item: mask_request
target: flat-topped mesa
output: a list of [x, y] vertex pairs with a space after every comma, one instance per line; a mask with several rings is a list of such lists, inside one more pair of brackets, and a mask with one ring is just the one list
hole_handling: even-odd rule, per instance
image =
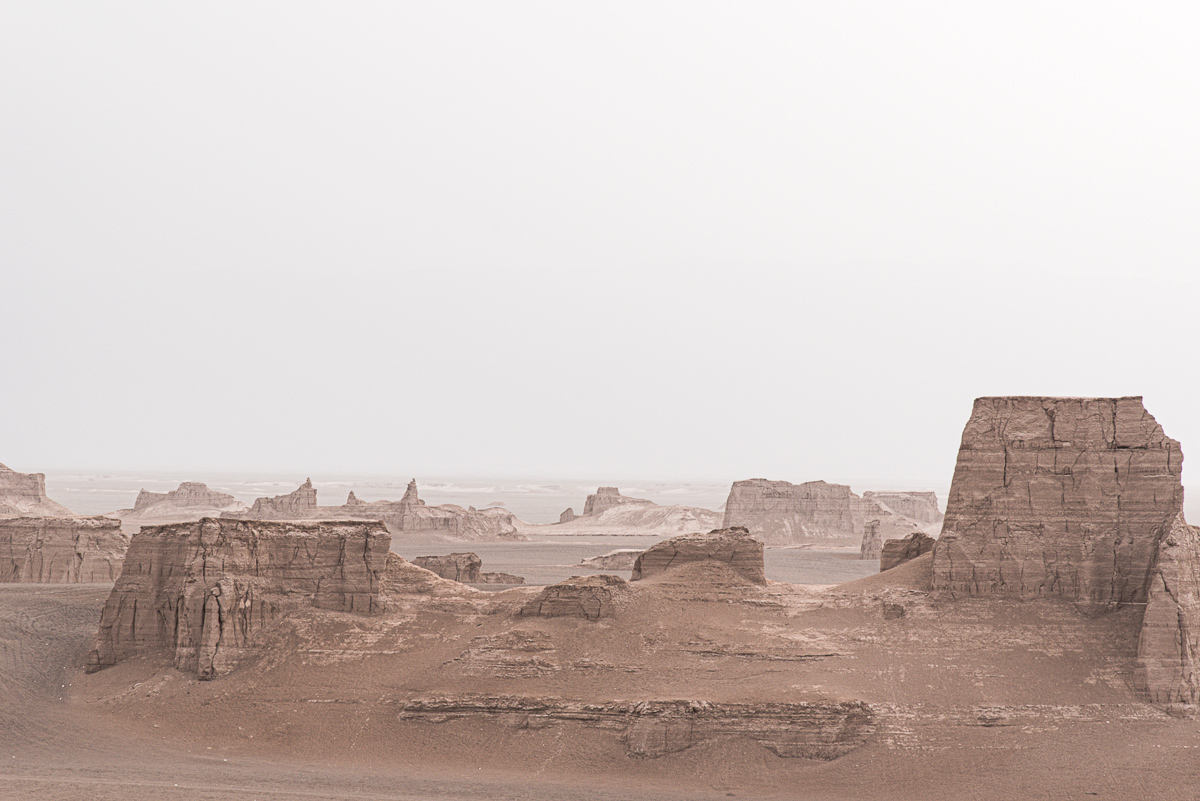
[[875, 502], [897, 514], [919, 523], [928, 524], [937, 523], [943, 520], [944, 516], [939, 507], [936, 492], [895, 492], [865, 491], [862, 496], [864, 500]]
[[0, 463], [0, 517], [28, 515], [37, 516], [70, 516], [75, 513], [47, 497], [45, 487], [45, 475], [40, 473], [21, 474]]
[[681, 535], [656, 544], [644, 552], [635, 560], [631, 580], [636, 581], [654, 576], [690, 563], [712, 561], [723, 563], [743, 578], [755, 584], [766, 584], [762, 543], [751, 536], [745, 528], [735, 527], [715, 530], [705, 534], [697, 533]]
[[235, 505], [239, 503], [233, 495], [209, 489], [203, 482], [182, 482], [177, 489], [164, 493], [157, 493], [141, 489], [133, 507], [133, 512], [143, 512], [154, 506], [165, 504], [173, 507], [184, 508], [196, 507], [218, 509]]
[[617, 487], [599, 487], [595, 493], [588, 495], [585, 504], [583, 516], [596, 516], [611, 508], [622, 505], [654, 505], [649, 500], [626, 497], [621, 495]]
[[977, 399], [963, 434], [941, 534], [933, 555], [933, 589], [972, 596], [1061, 597], [1081, 604], [1105, 606], [1145, 602], [1160, 543], [1182, 509], [1182, 449], [1145, 410], [1140, 397], [1104, 398], [985, 397]]
[[865, 560], [870, 560], [879, 559], [881, 555], [883, 545], [880, 533], [880, 521], [876, 520], [872, 520], [865, 524], [865, 530], [860, 548], [860, 559]]
[[483, 560], [474, 553], [453, 553], [445, 556], [421, 556], [413, 559], [412, 564], [431, 571], [444, 578], [465, 583], [478, 583]]
[[885, 571], [903, 564], [929, 552], [934, 548], [936, 541], [922, 532], [916, 532], [900, 539], [890, 539], [883, 543], [880, 555], [880, 572]]
[[242, 658], [255, 652], [261, 632], [290, 612], [305, 606], [367, 615], [380, 611], [379, 590], [391, 540], [384, 524], [372, 521], [277, 522], [206, 518], [199, 521], [142, 528], [133, 538], [122, 571], [102, 613], [95, 649], [88, 658], [89, 673], [136, 656], [164, 650], [173, 651], [175, 667], [208, 679], [231, 671]]
[[920, 524], [873, 500], [861, 497], [851, 491], [849, 486], [816, 481], [799, 484], [763, 479], [752, 479], [734, 482], [727, 500], [723, 527], [743, 526], [766, 544], [783, 545], [816, 542], [833, 542], [860, 546], [867, 520], [879, 519], [882, 537], [903, 535], [920, 528]]
[[318, 517], [317, 494], [309, 477], [296, 491], [280, 496], [257, 498], [248, 512], [231, 516], [254, 520], [292, 520]]
[[120, 572], [125, 553], [129, 545], [129, 537], [121, 532], [121, 520], [98, 516], [73, 517], [25, 517], [0, 519], [0, 583], [105, 583], [115, 581]]

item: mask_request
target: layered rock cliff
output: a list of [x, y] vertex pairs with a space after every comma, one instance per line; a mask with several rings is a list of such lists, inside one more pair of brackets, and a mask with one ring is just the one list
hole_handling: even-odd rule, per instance
[[886, 571], [912, 560], [933, 550], [937, 541], [921, 532], [916, 532], [904, 538], [888, 540], [882, 544], [880, 556], [880, 571]]
[[629, 505], [642, 506], [653, 505], [652, 501], [622, 496], [617, 487], [599, 487], [595, 493], [588, 495], [585, 504], [583, 515], [588, 516], [600, 515], [606, 510], [623, 505]]
[[121, 521], [98, 516], [84, 517], [25, 517], [0, 519], [0, 582], [53, 583], [91, 583], [116, 581], [130, 540], [120, 529]]
[[736, 527], [711, 531], [706, 534], [695, 533], [678, 536], [656, 544], [642, 553], [635, 561], [632, 573], [632, 581], [642, 580], [690, 563], [713, 561], [725, 564], [733, 571], [752, 583], [766, 585], [762, 543], [751, 536], [745, 528]]
[[938, 505], [936, 492], [893, 492], [865, 491], [862, 496], [864, 500], [871, 501], [896, 514], [919, 523], [930, 524], [941, 522], [944, 516]]
[[[823, 542], [857, 546], [861, 544], [867, 521], [875, 519], [880, 521], [881, 538], [903, 536], [928, 524], [907, 517], [883, 503], [853, 493], [849, 486], [816, 481], [800, 484], [762, 479], [749, 479], [732, 484], [722, 526], [743, 526], [766, 544], [781, 545]], [[921, 510], [922, 517], [929, 517], [928, 503], [932, 499], [936, 511], [936, 499], [933, 493], [877, 493], [876, 497], [890, 496], [901, 507]]]
[[237, 513], [246, 511], [246, 506], [230, 494], [212, 490], [200, 482], [182, 482], [176, 490], [164, 493], [157, 493], [141, 489], [132, 509], [122, 509], [112, 513], [131, 531], [143, 524], [159, 524], [199, 520], [203, 517], [213, 517], [228, 513]]
[[933, 556], [934, 589], [975, 596], [1060, 597], [1082, 604], [1102, 606], [1144, 602], [1159, 543], [1181, 511], [1183, 492], [1181, 483], [1182, 455], [1179, 443], [1167, 437], [1139, 398], [1076, 398], [992, 397], [977, 399], [962, 438], [941, 536]]
[[1134, 686], [1152, 701], [1167, 704], [1200, 704], [1200, 528], [1187, 525], [1180, 513], [1160, 543], [1157, 558], [1151, 572], [1134, 676]]
[[207, 679], [226, 673], [255, 649], [260, 633], [289, 612], [305, 606], [370, 615], [379, 610], [378, 593], [390, 546], [390, 536], [382, 523], [362, 521], [274, 522], [206, 518], [201, 521], [143, 528], [132, 539], [123, 569], [103, 610], [95, 649], [88, 658], [89, 673], [132, 657], [164, 649], [173, 651], [175, 667]]
[[0, 517], [17, 516], [70, 516], [74, 514], [64, 506], [49, 499], [46, 494], [44, 474], [38, 473], [24, 474], [13, 470], [0, 463]]
[[257, 498], [249, 511], [238, 516], [244, 519], [259, 520], [287, 520], [310, 519], [318, 516], [317, 493], [309, 478], [293, 492], [280, 496]]

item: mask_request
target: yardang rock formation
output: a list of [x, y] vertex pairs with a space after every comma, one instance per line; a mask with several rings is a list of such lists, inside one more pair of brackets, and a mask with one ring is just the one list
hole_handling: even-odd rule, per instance
[[30, 516], [70, 516], [74, 514], [71, 510], [47, 497], [45, 487], [45, 475], [40, 473], [23, 474], [13, 470], [0, 463], [0, 517], [29, 515]]
[[49, 583], [93, 583], [114, 581], [120, 573], [129, 538], [120, 531], [120, 520], [97, 516], [72, 517], [25, 517], [0, 519], [0, 582]]

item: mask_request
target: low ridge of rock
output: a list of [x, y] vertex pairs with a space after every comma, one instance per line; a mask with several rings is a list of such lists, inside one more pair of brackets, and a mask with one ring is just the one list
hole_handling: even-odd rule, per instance
[[766, 584], [763, 554], [763, 544], [742, 527], [713, 530], [706, 534], [697, 533], [681, 535], [656, 544], [639, 555], [635, 561], [631, 580], [636, 581], [651, 577], [690, 563], [711, 561], [724, 564], [749, 581], [756, 584]]
[[598, 570], [631, 570], [638, 557], [643, 553], [643, 549], [616, 549], [600, 556], [585, 558], [579, 563], [581, 567]]
[[0, 517], [15, 516], [70, 516], [74, 514], [71, 510], [47, 497], [45, 487], [45, 475], [40, 473], [21, 474], [0, 463]]

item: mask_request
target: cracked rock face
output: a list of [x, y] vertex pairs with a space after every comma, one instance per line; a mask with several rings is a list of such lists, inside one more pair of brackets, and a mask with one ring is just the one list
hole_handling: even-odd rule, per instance
[[934, 549], [936, 540], [919, 531], [900, 539], [889, 540], [883, 543], [880, 555], [880, 572], [893, 568], [918, 557]]
[[519, 614], [523, 616], [554, 617], [576, 617], [593, 620], [611, 616], [617, 604], [628, 590], [628, 583], [619, 577], [607, 575], [584, 577], [575, 576], [557, 584], [548, 586], [520, 610]]
[[0, 519], [0, 582], [51, 583], [105, 583], [114, 581], [120, 572], [129, 539], [120, 529], [121, 521], [105, 517], [25, 517]]
[[162, 649], [173, 650], [175, 666], [205, 679], [227, 673], [245, 655], [254, 652], [259, 632], [292, 610], [306, 606], [368, 615], [379, 611], [379, 588], [390, 545], [390, 536], [382, 523], [371, 521], [269, 522], [206, 518], [197, 522], [144, 527], [134, 536], [121, 573], [102, 612], [95, 650], [88, 656], [89, 673], [129, 658]]
[[642, 553], [635, 561], [632, 574], [632, 581], [645, 579], [689, 563], [712, 561], [723, 563], [749, 581], [758, 584], [766, 584], [763, 555], [763, 544], [752, 536], [745, 528], [735, 527], [711, 531], [707, 534], [684, 534], [659, 543]]
[[1089, 398], [990, 397], [977, 399], [963, 434], [943, 528], [933, 556], [933, 589], [974, 596], [1061, 597], [1081, 604], [1104, 606], [1146, 601], [1147, 579], [1155, 561], [1159, 543], [1181, 510], [1183, 495], [1181, 480], [1182, 454], [1179, 443], [1167, 437], [1139, 398]]
[[1153, 702], [1167, 704], [1200, 704], [1200, 528], [1187, 525], [1181, 513], [1175, 520], [1159, 548], [1157, 562], [1151, 573], [1146, 609], [1139, 640], [1134, 686]]
[[412, 564], [431, 571], [444, 578], [466, 583], [480, 583], [481, 557], [473, 553], [453, 553], [445, 556], [425, 556], [413, 558]]

